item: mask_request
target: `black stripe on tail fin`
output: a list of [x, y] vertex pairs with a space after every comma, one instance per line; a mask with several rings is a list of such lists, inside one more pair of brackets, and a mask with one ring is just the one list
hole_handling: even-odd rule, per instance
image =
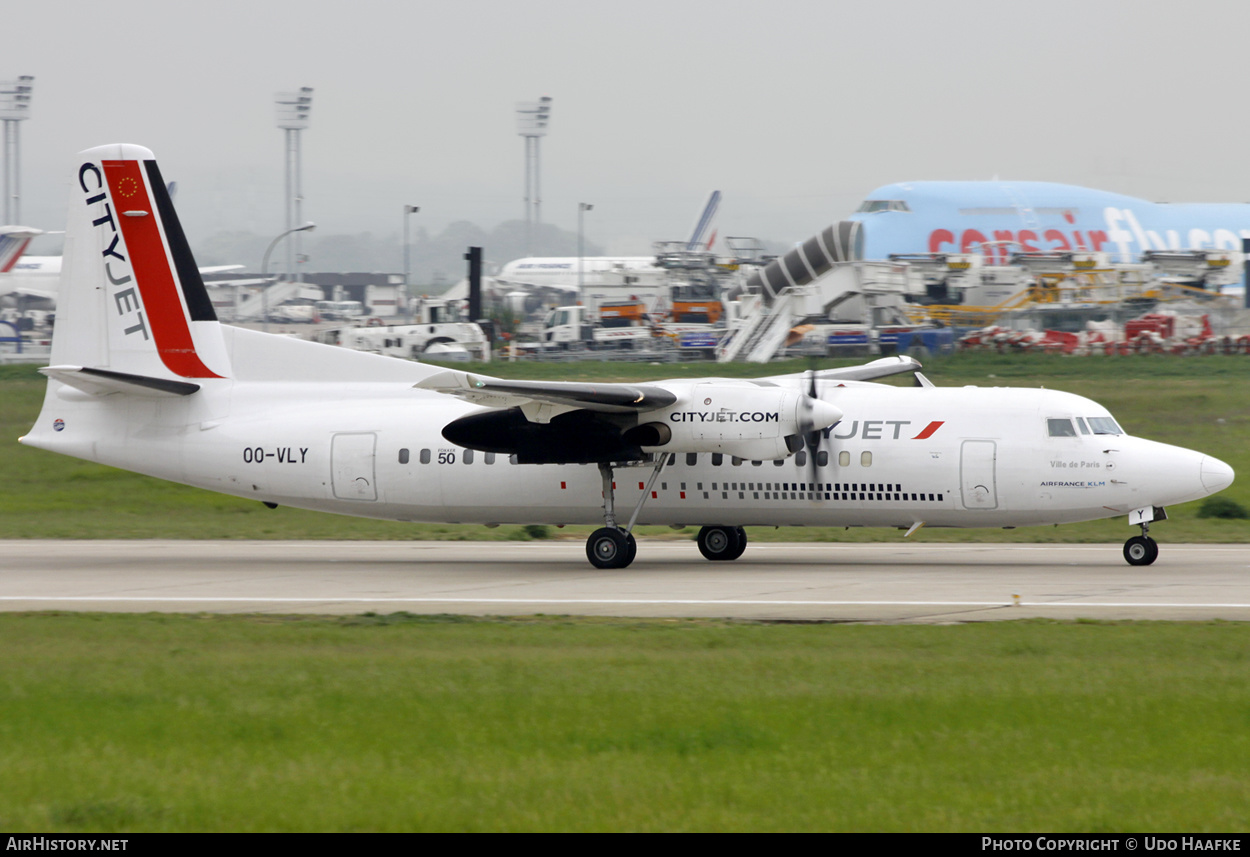
[[215, 311], [179, 221], [155, 160], [145, 160], [144, 164], [165, 234], [173, 259], [191, 321], [218, 321]]

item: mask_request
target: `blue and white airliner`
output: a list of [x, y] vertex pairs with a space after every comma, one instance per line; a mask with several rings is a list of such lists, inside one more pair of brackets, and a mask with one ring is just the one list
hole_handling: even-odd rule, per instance
[[991, 181], [917, 181], [885, 185], [872, 191], [850, 219], [862, 223], [862, 259], [886, 259], [892, 254], [941, 253], [980, 253], [1003, 263], [1012, 252], [1087, 251], [1108, 253], [1112, 262], [1135, 262], [1148, 250], [1218, 249], [1242, 251], [1242, 240], [1250, 237], [1250, 203], [1159, 203], [1110, 192], [1059, 183]]

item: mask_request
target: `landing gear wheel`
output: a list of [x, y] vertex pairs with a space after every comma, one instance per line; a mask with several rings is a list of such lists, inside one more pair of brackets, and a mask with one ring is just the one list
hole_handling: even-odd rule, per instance
[[605, 569], [626, 568], [636, 556], [636, 542], [632, 535], [614, 527], [604, 527], [593, 532], [587, 541], [586, 548], [587, 558], [596, 568]]
[[1157, 543], [1151, 538], [1147, 536], [1135, 536], [1126, 541], [1123, 550], [1124, 557], [1130, 565], [1143, 566], [1152, 564], [1157, 558], [1159, 550]]
[[700, 529], [697, 538], [697, 545], [702, 555], [707, 559], [713, 561], [730, 561], [738, 558], [745, 549], [747, 539], [745, 533], [741, 527], [705, 526]]

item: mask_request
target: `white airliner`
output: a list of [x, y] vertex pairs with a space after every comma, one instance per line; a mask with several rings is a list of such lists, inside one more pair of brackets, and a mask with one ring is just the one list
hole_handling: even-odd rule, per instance
[[[33, 298], [45, 301], [54, 306], [58, 295], [62, 266], [62, 256], [40, 256], [22, 255], [26, 247], [34, 237], [44, 234], [41, 230], [24, 227], [0, 227], [0, 298]], [[200, 274], [210, 274], [241, 269], [243, 264], [199, 267]]]
[[43, 234], [42, 230], [18, 226], [2, 226], [0, 230], [0, 298], [10, 296], [54, 300], [59, 277], [61, 258], [57, 256], [36, 257], [24, 255], [27, 247], [33, 238]]
[[[923, 527], [1008, 527], [1062, 523], [1126, 515], [1143, 533], [1128, 540], [1123, 554], [1131, 564], [1149, 564], [1159, 551], [1146, 532], [1167, 506], [1205, 497], [1232, 484], [1232, 468], [1206, 454], [1129, 436], [1095, 401], [1051, 390], [933, 387], [913, 359], [889, 358], [859, 367], [752, 380], [670, 380], [640, 384], [508, 381], [219, 325], [150, 150], [113, 144], [81, 153], [73, 172], [63, 292], [43, 410], [24, 444], [262, 502], [394, 520], [481, 523], [603, 524], [587, 539], [587, 557], [598, 568], [623, 568], [635, 558], [634, 525], [699, 526], [698, 547], [709, 560], [735, 560], [747, 546], [743, 525]], [[881, 386], [869, 379], [912, 371], [920, 387]]]
[[[610, 272], [627, 274], [635, 272], [660, 273], [664, 270], [658, 266], [655, 254], [647, 256], [587, 257], [529, 257], [513, 260], [505, 264], [495, 276], [497, 281], [517, 286], [560, 288], [576, 293], [579, 280], [596, 283], [600, 275]], [[713, 190], [697, 217], [685, 245], [686, 250], [692, 252], [700, 251], [709, 252], [715, 243], [718, 232], [713, 228], [721, 197], [720, 190]]]

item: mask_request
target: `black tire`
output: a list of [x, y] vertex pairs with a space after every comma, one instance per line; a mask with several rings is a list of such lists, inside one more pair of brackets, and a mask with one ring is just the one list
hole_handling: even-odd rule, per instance
[[636, 543], [631, 535], [619, 529], [605, 527], [595, 530], [587, 540], [586, 549], [587, 556], [592, 565], [600, 569], [611, 569], [627, 567], [633, 559], [636, 552]]
[[1130, 565], [1139, 566], [1146, 566], [1152, 564], [1157, 558], [1159, 550], [1156, 542], [1148, 536], [1139, 536], [1128, 539], [1125, 543], [1123, 550], [1124, 557]]
[[739, 557], [745, 548], [746, 541], [744, 532], [739, 527], [705, 526], [700, 529], [697, 538], [698, 547], [702, 555], [710, 561], [726, 561], [733, 560]]

